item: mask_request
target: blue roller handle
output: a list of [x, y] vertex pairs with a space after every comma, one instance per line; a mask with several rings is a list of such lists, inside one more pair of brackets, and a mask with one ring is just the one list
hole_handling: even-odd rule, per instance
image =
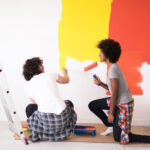
[[[96, 73], [95, 75], [94, 73], [93, 78], [97, 79]], [[100, 86], [100, 82], [99, 84], [96, 85]]]

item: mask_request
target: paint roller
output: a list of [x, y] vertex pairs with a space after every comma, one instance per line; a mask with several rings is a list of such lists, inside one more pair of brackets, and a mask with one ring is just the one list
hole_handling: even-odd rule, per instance
[[97, 67], [98, 63], [97, 65], [97, 62], [95, 62], [91, 64], [85, 67], [84, 66], [84, 71], [87, 72], [87, 71], [96, 67]]
[[[84, 68], [85, 73], [86, 72], [89, 71], [89, 70], [94, 68], [98, 66], [97, 62], [95, 62], [85, 67]], [[98, 79], [96, 75], [95, 73], [93, 76], [93, 79], [94, 77], [97, 81]], [[99, 84], [96, 85], [100, 86], [100, 82]]]

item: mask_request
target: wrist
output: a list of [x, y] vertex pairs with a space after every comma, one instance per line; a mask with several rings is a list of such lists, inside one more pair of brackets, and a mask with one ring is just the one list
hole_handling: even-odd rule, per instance
[[108, 114], [113, 116], [114, 114], [110, 112], [110, 113]]
[[110, 109], [110, 115], [114, 115], [114, 109]]
[[114, 111], [112, 110], [110, 110], [110, 115], [114, 115]]
[[103, 85], [103, 82], [101, 81], [98, 82], [100, 83], [98, 84]]
[[68, 76], [68, 73], [66, 72], [62, 73], [65, 75], [63, 76]]

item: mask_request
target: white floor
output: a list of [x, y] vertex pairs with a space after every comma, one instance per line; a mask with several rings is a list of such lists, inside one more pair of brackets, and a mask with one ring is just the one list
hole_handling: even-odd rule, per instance
[[138, 145], [136, 147], [131, 145], [123, 146], [117, 143], [116, 144], [112, 144], [96, 143], [87, 143], [69, 142], [56, 142], [58, 143], [52, 142], [45, 142], [31, 143], [28, 145], [24, 145], [24, 143], [22, 141], [18, 140], [18, 141], [13, 139], [13, 137], [12, 133], [8, 130], [8, 126], [6, 123], [0, 122], [0, 149], [3, 150], [60, 150], [84, 150], [82, 149], [91, 150], [136, 150], [150, 150], [150, 147], [144, 147], [144, 148]]

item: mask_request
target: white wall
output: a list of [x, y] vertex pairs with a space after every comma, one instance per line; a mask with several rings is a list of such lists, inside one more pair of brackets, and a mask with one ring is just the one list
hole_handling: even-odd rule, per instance
[[[22, 67], [25, 60], [32, 57], [38, 56], [44, 59], [44, 64], [47, 70], [51, 69], [58, 71], [59, 65], [58, 35], [58, 25], [61, 14], [61, 0], [0, 0], [0, 21], [1, 19], [0, 28], [0, 63], [2, 64], [6, 74], [16, 107], [19, 113], [21, 120], [25, 120], [26, 119], [24, 111], [26, 106], [29, 102], [23, 88], [25, 84], [22, 74]], [[98, 118], [89, 111], [88, 107], [88, 103], [93, 99], [102, 98], [106, 96], [105, 92], [102, 88], [98, 87], [93, 84], [92, 75], [94, 73], [99, 74], [102, 80], [105, 81], [106, 79], [106, 65], [99, 63], [98, 67], [92, 70], [87, 73], [83, 73], [80, 69], [87, 65], [91, 63], [91, 61], [80, 62], [68, 57], [66, 66], [70, 69], [69, 73], [71, 81], [68, 85], [59, 85], [60, 93], [64, 99], [71, 99], [75, 105], [75, 109], [78, 115], [78, 122], [100, 122]], [[139, 125], [150, 125], [149, 112], [150, 112], [149, 107], [150, 103], [149, 88], [150, 82], [149, 78], [150, 74], [150, 66], [145, 62], [140, 69], [140, 71], [143, 76], [143, 81], [141, 84], [144, 94], [141, 96], [134, 96], [135, 100], [135, 109], [134, 114], [133, 123]], [[0, 106], [0, 121], [6, 120], [5, 114], [1, 105]]]
[[[0, 22], [1, 20], [0, 27], [0, 62], [3, 66], [5, 72], [9, 82], [10, 89], [12, 90], [15, 103], [21, 117], [23, 119], [25, 118], [24, 109], [28, 102], [25, 95], [23, 88], [25, 82], [22, 76], [22, 67], [26, 59], [33, 57], [38, 56], [44, 59], [46, 70], [52, 69], [57, 71], [59, 67], [58, 34], [58, 25], [61, 15], [61, 0], [54, 1], [56, 0], [12, 0], [0, 0]], [[1, 120], [5, 119], [4, 118], [4, 113], [1, 113]], [[0, 110], [3, 112], [1, 107]]]

